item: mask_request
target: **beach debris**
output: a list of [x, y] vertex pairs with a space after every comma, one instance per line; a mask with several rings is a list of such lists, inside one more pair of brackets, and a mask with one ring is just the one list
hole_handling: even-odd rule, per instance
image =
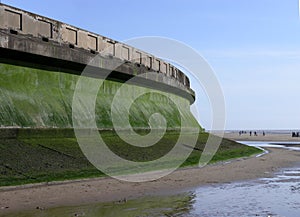
[[119, 204], [123, 204], [127, 202], [127, 200], [128, 199], [124, 198], [122, 199], [121, 199], [115, 202], [115, 203]]
[[296, 185], [297, 186], [293, 185], [290, 187], [290, 189], [293, 193], [294, 192], [300, 192], [300, 184]]
[[42, 207], [37, 206], [36, 209], [39, 210], [46, 210], [44, 209], [46, 208]]
[[85, 216], [85, 213], [83, 212], [79, 213], [75, 213], [74, 216], [76, 217]]
[[5, 207], [1, 207], [1, 209], [8, 209], [10, 207], [6, 206]]

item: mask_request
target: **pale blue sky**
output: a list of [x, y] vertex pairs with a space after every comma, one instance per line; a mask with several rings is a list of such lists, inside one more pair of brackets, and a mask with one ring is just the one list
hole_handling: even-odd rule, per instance
[[[227, 118], [226, 129], [300, 129], [300, 22], [298, 12], [298, 0], [153, 0], [149, 1], [133, 0], [85, 1], [79, 0], [47, 1], [25, 0], [3, 0], [1, 2], [65, 22], [120, 41], [141, 36], [162, 36], [182, 41], [197, 50], [207, 60], [214, 70], [222, 86], [226, 102]], [[202, 93], [198, 93], [200, 116], [200, 122], [205, 128], [210, 129], [210, 115], [208, 102]]]

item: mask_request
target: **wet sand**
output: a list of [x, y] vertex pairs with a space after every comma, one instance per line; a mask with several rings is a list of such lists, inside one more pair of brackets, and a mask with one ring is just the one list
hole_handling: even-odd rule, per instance
[[100, 178], [51, 184], [34, 185], [14, 187], [4, 187], [0, 188], [0, 215], [11, 212], [36, 209], [36, 208], [45, 209], [52, 207], [56, 207], [87, 204], [103, 202], [120, 201], [142, 197], [150, 195], [162, 195], [183, 192], [202, 185], [209, 185], [217, 183], [223, 183], [244, 180], [254, 179], [262, 177], [271, 177], [275, 171], [285, 167], [295, 166], [300, 160], [300, 152], [273, 148], [269, 148], [270, 153], [259, 158], [255, 157], [243, 158], [235, 160], [229, 163], [227, 162], [211, 165], [201, 168], [192, 168], [180, 169], [165, 177], [155, 181], [140, 183], [130, 183], [117, 180], [110, 178]]

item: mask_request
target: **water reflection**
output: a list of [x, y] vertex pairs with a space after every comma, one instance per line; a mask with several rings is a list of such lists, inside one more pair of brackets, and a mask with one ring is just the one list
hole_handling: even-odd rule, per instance
[[191, 213], [192, 216], [267, 216], [279, 216], [292, 217], [299, 216], [300, 210], [300, 168], [294, 168], [292, 169], [286, 169], [276, 174], [275, 178], [265, 178], [253, 181], [217, 185], [198, 188], [195, 193], [196, 195], [196, 201], [194, 204], [194, 208]]
[[218, 184], [200, 187], [191, 192], [171, 196], [151, 197], [123, 202], [109, 203], [89, 205], [74, 207], [64, 207], [45, 210], [41, 211], [37, 210], [7, 216], [11, 217], [49, 217], [64, 216], [111, 217], [159, 217], [163, 216], [168, 217], [206, 217], [216, 216], [220, 217], [225, 216], [241, 216], [245, 217], [250, 216], [279, 216], [292, 217], [299, 216], [300, 210], [300, 168], [289, 168], [279, 172], [272, 178], [264, 178], [256, 180], [223, 184]]
[[291, 150], [296, 151], [300, 151], [300, 143], [298, 142], [272, 142], [254, 141], [238, 141], [238, 142], [243, 144], [260, 148], [279, 148]]

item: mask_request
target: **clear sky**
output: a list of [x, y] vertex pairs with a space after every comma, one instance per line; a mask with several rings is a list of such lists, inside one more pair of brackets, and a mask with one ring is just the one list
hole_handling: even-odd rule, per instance
[[[300, 23], [298, 7], [298, 0], [153, 0], [149, 1], [133, 0], [86, 1], [80, 0], [45, 0], [41, 1], [33, 0], [2, 0], [1, 2], [68, 23], [111, 38], [121, 41], [135, 37], [146, 36], [162, 36], [182, 41], [195, 49], [207, 60], [214, 70], [223, 88], [226, 104], [226, 129], [300, 129]], [[205, 128], [210, 129], [209, 106], [202, 93], [198, 93], [200, 116], [200, 122]]]

